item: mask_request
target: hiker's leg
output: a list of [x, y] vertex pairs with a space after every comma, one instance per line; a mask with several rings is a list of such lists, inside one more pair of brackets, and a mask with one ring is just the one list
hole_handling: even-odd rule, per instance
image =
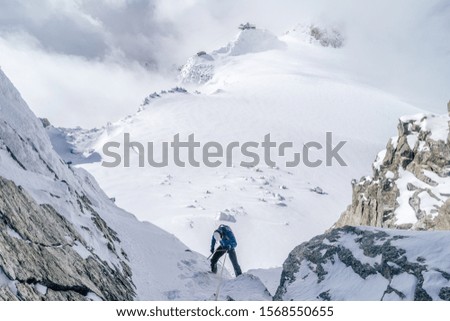
[[219, 246], [214, 254], [211, 259], [211, 270], [214, 274], [215, 273], [217, 272], [217, 263], [220, 258], [224, 255], [226, 251], [220, 246]]
[[240, 266], [239, 266], [236, 253], [234, 249], [232, 249], [228, 251], [228, 253], [234, 269], [236, 277], [242, 274]]

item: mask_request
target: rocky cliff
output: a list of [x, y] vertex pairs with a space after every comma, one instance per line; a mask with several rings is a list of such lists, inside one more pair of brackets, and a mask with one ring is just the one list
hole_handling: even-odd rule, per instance
[[336, 223], [335, 227], [350, 225], [363, 225], [379, 227], [424, 230], [450, 230], [450, 159], [449, 116], [441, 116], [420, 114], [401, 118], [398, 127], [398, 136], [391, 138], [385, 150], [379, 153], [373, 165], [373, 175], [352, 183], [353, 190], [352, 203]]

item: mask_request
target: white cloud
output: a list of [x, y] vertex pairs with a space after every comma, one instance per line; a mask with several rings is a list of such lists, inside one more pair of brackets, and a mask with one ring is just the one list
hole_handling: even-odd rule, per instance
[[[163, 80], [175, 65], [183, 63], [188, 56], [200, 50], [213, 50], [230, 40], [237, 33], [237, 24], [248, 21], [279, 34], [300, 22], [338, 25], [346, 30], [348, 66], [361, 80], [397, 94], [423, 108], [440, 111], [449, 97], [450, 79], [450, 32], [450, 5], [444, 0], [361, 1], [357, 0], [328, 1], [324, 0], [227, 0], [97, 0], [48, 0], [36, 1], [17, 0], [2, 2], [0, 13], [0, 63], [39, 115], [47, 115], [60, 125], [80, 124], [84, 126], [99, 125], [110, 119], [115, 119], [135, 109], [137, 103], [152, 89], [165, 88], [171, 81]], [[86, 110], [99, 111], [104, 109], [88, 120], [83, 118]], [[70, 120], [64, 117], [70, 113]]]
[[2, 68], [8, 76], [19, 89], [22, 95], [36, 114], [41, 117], [47, 117], [53, 123], [59, 126], [74, 127], [78, 125], [85, 127], [97, 127], [118, 119], [135, 112], [145, 96], [151, 92], [169, 86], [165, 78], [156, 73], [150, 72], [137, 63], [130, 63], [125, 66], [113, 61], [107, 61], [91, 60], [81, 57], [49, 53], [37, 47], [31, 47], [20, 42], [21, 38], [4, 40], [0, 38], [0, 59]]

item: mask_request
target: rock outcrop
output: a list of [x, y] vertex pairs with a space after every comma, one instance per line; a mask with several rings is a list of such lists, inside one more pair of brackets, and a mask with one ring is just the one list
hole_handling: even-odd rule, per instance
[[444, 258], [450, 255], [448, 244], [450, 240], [450, 233], [443, 231], [407, 231], [362, 227], [347, 227], [332, 230], [325, 234], [317, 236], [295, 248], [284, 263], [280, 285], [274, 298], [276, 300], [450, 300], [450, 266]]
[[15, 298], [25, 300], [85, 300], [92, 296], [104, 300], [129, 300], [133, 298], [134, 292], [130, 275], [110, 266], [88, 250], [89, 246], [84, 238], [78, 233], [73, 225], [48, 205], [38, 205], [23, 189], [12, 182], [0, 177], [0, 274], [4, 274], [9, 281], [0, 293], [0, 299], [6, 300]]
[[353, 190], [352, 203], [342, 215], [335, 225], [337, 227], [348, 225], [363, 225], [379, 227], [424, 230], [450, 230], [450, 176], [450, 160], [449, 117], [419, 114], [414, 116], [401, 118], [398, 127], [398, 136], [391, 138], [385, 151], [380, 152], [373, 166], [373, 177], [362, 177], [359, 182], [352, 181]]

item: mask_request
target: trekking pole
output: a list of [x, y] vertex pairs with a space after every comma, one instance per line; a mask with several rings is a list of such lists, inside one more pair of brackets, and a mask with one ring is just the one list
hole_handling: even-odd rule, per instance
[[[210, 254], [210, 256], [206, 259], [208, 260], [219, 250], [219, 246], [214, 252]], [[222, 252], [225, 250], [221, 250], [218, 252]]]
[[225, 255], [221, 271], [220, 275], [219, 282], [216, 292], [216, 296], [215, 301], [218, 301], [220, 288], [221, 286], [223, 273], [228, 252], [226, 252]]

